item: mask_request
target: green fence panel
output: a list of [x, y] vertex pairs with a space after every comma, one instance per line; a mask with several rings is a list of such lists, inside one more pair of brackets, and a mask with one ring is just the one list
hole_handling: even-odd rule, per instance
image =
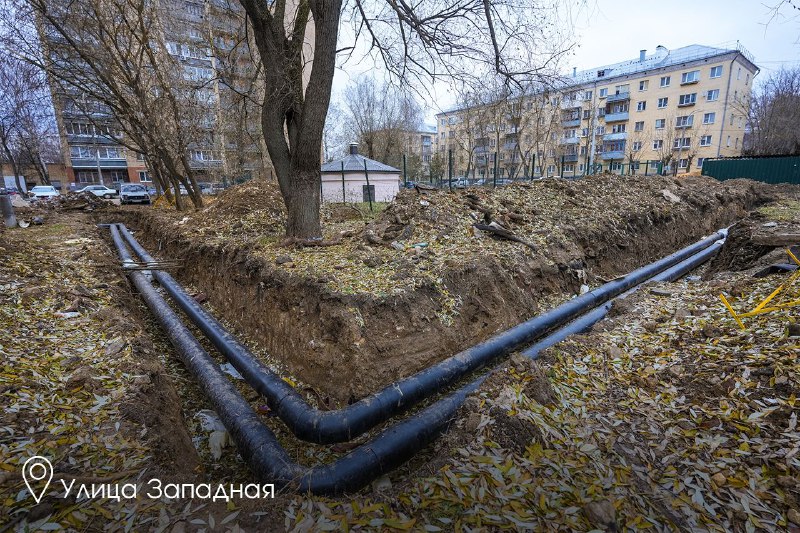
[[746, 178], [771, 184], [785, 183], [800, 184], [800, 155], [790, 157], [752, 157], [708, 159], [703, 161], [702, 174], [713, 177], [721, 181], [740, 178]]

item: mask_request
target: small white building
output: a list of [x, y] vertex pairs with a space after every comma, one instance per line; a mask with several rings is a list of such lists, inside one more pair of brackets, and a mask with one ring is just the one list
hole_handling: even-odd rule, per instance
[[371, 193], [371, 200], [375, 202], [389, 202], [393, 200], [399, 191], [401, 179], [401, 171], [393, 167], [365, 157], [358, 154], [357, 144], [350, 144], [350, 153], [342, 159], [323, 164], [321, 168], [322, 192], [322, 201], [327, 202], [338, 202], [357, 203], [370, 201], [367, 193]]

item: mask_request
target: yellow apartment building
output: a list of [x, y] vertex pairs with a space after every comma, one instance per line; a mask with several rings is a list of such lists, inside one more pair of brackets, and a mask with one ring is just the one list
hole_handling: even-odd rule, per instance
[[702, 167], [705, 158], [741, 155], [746, 126], [746, 110], [754, 78], [759, 70], [750, 54], [738, 44], [730, 49], [693, 45], [671, 50], [660, 45], [652, 55], [641, 49], [638, 58], [583, 71], [574, 71], [551, 86], [479, 106], [462, 107], [438, 114], [434, 149], [445, 161], [452, 157], [454, 175], [476, 179], [494, 177], [516, 179], [532, 176], [576, 176], [600, 171], [625, 172], [685, 172]]

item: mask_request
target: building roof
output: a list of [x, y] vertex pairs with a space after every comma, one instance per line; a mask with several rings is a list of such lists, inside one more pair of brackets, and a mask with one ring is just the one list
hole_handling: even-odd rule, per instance
[[400, 173], [400, 170], [382, 163], [365, 157], [358, 154], [348, 154], [344, 158], [326, 163], [321, 166], [321, 173], [342, 173], [342, 163], [344, 163], [344, 172], [363, 172], [365, 167], [365, 160], [368, 173]]
[[[556, 82], [552, 88], [560, 90], [576, 87], [595, 82], [601, 83], [605, 80], [683, 64], [732, 53], [739, 53], [757, 70], [753, 56], [737, 42], [734, 48], [717, 48], [695, 44], [671, 50], [659, 45], [653, 54], [645, 55], [643, 61], [640, 57], [576, 72], [572, 75], [564, 75]], [[466, 108], [458, 106], [444, 111], [435, 116], [446, 115]], [[603, 76], [598, 76], [599, 71], [603, 71]]]
[[[562, 81], [565, 87], [579, 85], [607, 78], [633, 74], [650, 70], [678, 65], [693, 61], [705, 59], [734, 52], [741, 52], [753, 64], [752, 60], [748, 53], [739, 46], [735, 49], [717, 48], [694, 44], [672, 50], [659, 46], [653, 54], [645, 55], [644, 60], [637, 58], [594, 68], [577, 72], [574, 76], [568, 76]], [[598, 77], [599, 71], [604, 71], [604, 76]]]

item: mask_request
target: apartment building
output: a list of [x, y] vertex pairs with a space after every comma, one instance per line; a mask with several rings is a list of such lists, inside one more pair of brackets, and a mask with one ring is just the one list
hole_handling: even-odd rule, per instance
[[427, 175], [434, 152], [434, 140], [436, 136], [436, 126], [425, 125], [420, 130], [416, 131], [408, 132], [404, 152], [419, 159], [423, 175]]
[[[256, 71], [246, 42], [242, 43], [244, 15], [240, 5], [222, 0], [199, 1], [189, 0], [162, 0], [164, 12], [169, 14], [168, 19], [161, 21], [167, 53], [177, 59], [183, 70], [182, 76], [202, 104], [200, 117], [194, 116], [193, 136], [187, 157], [198, 181], [229, 181], [274, 175], [260, 134], [258, 105], [243, 95], [253, 87], [252, 73]], [[116, 124], [110, 109], [101, 103], [92, 101], [77, 90], [53, 87], [53, 101], [66, 171], [66, 183], [77, 188], [94, 182], [114, 186], [122, 182], [147, 183], [152, 181], [145, 157], [131, 148]]]
[[477, 178], [496, 174], [507, 179], [528, 176], [580, 175], [599, 171], [626, 172], [657, 168], [667, 171], [685, 172], [701, 167], [705, 158], [741, 155], [746, 126], [746, 109], [754, 77], [759, 70], [750, 54], [738, 44], [730, 49], [693, 45], [671, 50], [660, 45], [652, 55], [642, 50], [637, 58], [580, 72], [575, 70], [552, 87], [542, 88], [478, 107], [462, 107], [437, 115], [436, 152], [446, 159], [452, 151], [455, 174]]

